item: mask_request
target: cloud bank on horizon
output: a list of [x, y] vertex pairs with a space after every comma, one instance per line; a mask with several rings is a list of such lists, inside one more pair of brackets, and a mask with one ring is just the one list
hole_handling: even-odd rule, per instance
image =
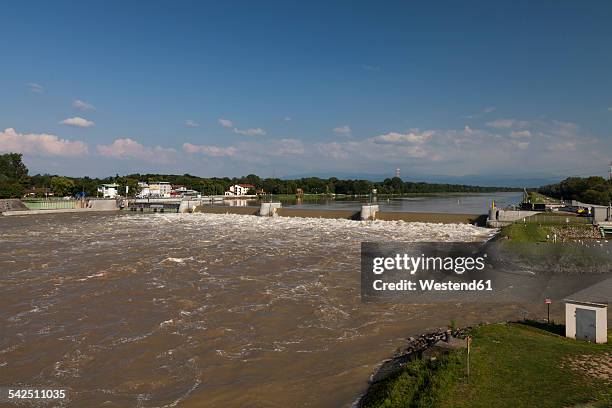
[[165, 165], [164, 170], [187, 171], [189, 166], [205, 165], [214, 170], [215, 175], [234, 175], [258, 173], [258, 169], [289, 168], [295, 174], [324, 169], [335, 169], [344, 173], [371, 169], [384, 173], [401, 166], [404, 175], [445, 174], [445, 170], [456, 169], [455, 176], [497, 172], [501, 174], [525, 174], [524, 169], [536, 164], [538, 169], [545, 169], [550, 174], [562, 174], [569, 169], [589, 169], [596, 163], [606, 163], [606, 144], [596, 137], [588, 135], [575, 123], [552, 120], [532, 120], [496, 119], [479, 128], [473, 128], [467, 125], [460, 129], [414, 129], [387, 132], [369, 137], [315, 142], [303, 141], [299, 139], [270, 137], [254, 139], [243, 139], [227, 145], [197, 144], [185, 141], [177, 149], [173, 146], [149, 145], [131, 138], [118, 138], [107, 144], [92, 145], [85, 140], [70, 140], [49, 134], [22, 133], [10, 127], [0, 132], [0, 152], [19, 151], [30, 157], [43, 158], [85, 156], [107, 164], [112, 171], [128, 160], [136, 171], [140, 165]]
[[[32, 17], [24, 5], [10, 4], [0, 34], [10, 33], [15, 42], [0, 45], [3, 55], [17, 66], [0, 65], [2, 96], [0, 100], [0, 152], [22, 152], [32, 172], [101, 176], [133, 172], [189, 173], [206, 176], [323, 174], [376, 174], [392, 176], [398, 166], [404, 177], [457, 176], [480, 174], [536, 177], [605, 174], [612, 155], [612, 54], [604, 51], [612, 39], [612, 5], [578, 6], [571, 10], [531, 3], [527, 17], [519, 7], [500, 5], [488, 7], [477, 17], [458, 5], [440, 7], [393, 3], [381, 10], [373, 4], [354, 8], [348, 20], [342, 7], [328, 4], [321, 15], [318, 2], [293, 13], [291, 9], [247, 10], [240, 4], [162, 6], [141, 16], [136, 8], [110, 2], [91, 11], [84, 6], [53, 6], [40, 2], [40, 13]], [[142, 26], [127, 24], [118, 32], [108, 33], [107, 25], [121, 8], [126, 22], [138, 18]], [[52, 32], [44, 31], [44, 16], [72, 22], [71, 30], [61, 24]], [[91, 58], [77, 61], [68, 50], [87, 46]], [[164, 26], [163, 45], [146, 37]], [[79, 27], [93, 34], [88, 41], [71, 35]], [[520, 21], [521, 35], [511, 35], [510, 21]], [[250, 15], [240, 26], [228, 16]], [[325, 31], [306, 24], [316, 17]], [[21, 22], [33, 18], [28, 30]], [[27, 55], [19, 54], [19, 48], [32, 50]]]

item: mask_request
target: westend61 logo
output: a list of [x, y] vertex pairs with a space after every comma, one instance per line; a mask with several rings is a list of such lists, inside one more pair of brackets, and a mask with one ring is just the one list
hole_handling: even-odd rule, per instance
[[362, 243], [362, 297], [363, 301], [390, 300], [409, 300], [417, 302], [440, 300], [447, 301], [451, 299], [465, 301], [461, 293], [473, 295], [478, 292], [493, 292], [493, 280], [486, 276], [487, 256], [483, 243]]
[[481, 243], [446, 242], [442, 243], [379, 243], [365, 242], [361, 244], [361, 298], [363, 302], [392, 302], [422, 304], [438, 302], [451, 303], [481, 302], [492, 303], [541, 301], [542, 297], [563, 299], [611, 277], [612, 265], [612, 243], [524, 244], [501, 241]]
[[400, 301], [417, 303], [435, 301], [467, 301], [466, 297], [473, 296], [477, 293], [493, 292], [494, 282], [487, 272], [488, 256], [482, 243], [362, 243], [361, 259], [362, 271], [362, 301]]
[[460, 275], [468, 271], [481, 271], [485, 269], [485, 260], [487, 253], [480, 256], [455, 257], [449, 256], [444, 257], [438, 256], [425, 256], [425, 254], [416, 257], [405, 254], [397, 254], [393, 257], [375, 257], [372, 262], [372, 269], [373, 273], [379, 275], [388, 270], [403, 270], [408, 272], [413, 275], [420, 271], [451, 271]]

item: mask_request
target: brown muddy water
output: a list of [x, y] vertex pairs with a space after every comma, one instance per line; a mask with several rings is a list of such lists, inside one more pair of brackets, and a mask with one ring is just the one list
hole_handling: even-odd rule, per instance
[[359, 250], [360, 241], [475, 241], [487, 239], [492, 231], [468, 225], [445, 225], [392, 222], [374, 222], [204, 214], [65, 214], [27, 217], [0, 217], [0, 385], [68, 389], [69, 398], [58, 406], [93, 407], [348, 407], [367, 386], [367, 378], [378, 362], [390, 355], [407, 337], [447, 325], [454, 318], [459, 324], [518, 317], [519, 307], [498, 308], [498, 312], [485, 305], [373, 305], [360, 303]]

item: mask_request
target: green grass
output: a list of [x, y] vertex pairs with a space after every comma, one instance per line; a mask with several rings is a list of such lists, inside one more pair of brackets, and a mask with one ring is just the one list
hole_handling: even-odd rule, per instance
[[560, 203], [560, 200], [552, 198], [536, 192], [529, 192], [529, 198], [531, 202], [531, 203], [538, 204], [555, 204]]
[[533, 223], [529, 223], [525, 224], [521, 223], [516, 223], [503, 227], [500, 232], [500, 237], [509, 238], [513, 242], [522, 243], [546, 241], [546, 237], [547, 233], [546, 228], [541, 227], [537, 224]]
[[464, 349], [434, 361], [415, 361], [395, 377], [376, 385], [368, 396], [365, 406], [369, 408], [430, 407], [552, 407], [570, 407], [574, 406], [605, 407], [612, 406], [612, 384], [571, 369], [566, 358], [589, 355], [601, 360], [610, 357], [612, 345], [597, 345], [573, 340], [536, 328], [520, 324], [495, 324], [480, 327], [472, 331], [473, 340], [470, 361], [471, 372], [469, 382], [466, 375], [466, 354]]
[[363, 404], [363, 408], [426, 407], [437, 406], [438, 394], [448, 392], [450, 387], [460, 380], [462, 375], [461, 367], [462, 363], [460, 353], [453, 353], [434, 360], [415, 360], [399, 373], [391, 378], [372, 386]]
[[552, 227], [558, 231], [570, 228], [577, 230], [584, 229], [586, 235], [594, 227], [590, 224], [578, 224], [574, 223], [566, 224], [561, 222], [557, 223], [552, 222], [543, 224], [535, 223], [525, 223], [519, 222], [503, 227], [500, 232], [500, 238], [509, 238], [512, 242], [521, 243], [546, 242], [548, 234], [551, 238], [553, 235]]

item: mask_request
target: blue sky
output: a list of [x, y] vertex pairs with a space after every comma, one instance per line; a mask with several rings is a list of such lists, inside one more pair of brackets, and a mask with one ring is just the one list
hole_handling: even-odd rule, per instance
[[529, 177], [605, 174], [612, 152], [612, 4], [608, 2], [433, 2], [427, 5], [408, 2], [136, 2], [14, 2], [3, 5], [0, 50], [0, 151], [22, 151], [32, 172], [101, 176], [130, 172], [190, 173], [205, 176], [321, 174], [392, 175], [398, 166], [406, 178], [482, 175]]

